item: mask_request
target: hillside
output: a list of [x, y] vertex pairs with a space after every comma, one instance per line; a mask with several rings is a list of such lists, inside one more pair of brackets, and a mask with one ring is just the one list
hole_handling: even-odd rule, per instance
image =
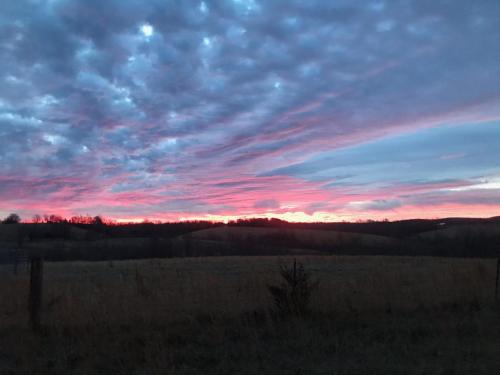
[[291, 223], [275, 220], [247, 220], [230, 223], [192, 222], [156, 224], [151, 223], [120, 225], [88, 225], [64, 223], [24, 224], [10, 224], [0, 225], [0, 249], [20, 248], [32, 253], [42, 254], [47, 260], [97, 260], [234, 255], [319, 255], [323, 254], [366, 255], [413, 255], [495, 257], [500, 254], [500, 222], [496, 219], [472, 219], [450, 218], [438, 220], [419, 220], [395, 222], [337, 223]]
[[76, 226], [64, 224], [52, 223], [44, 223], [42, 224], [16, 224], [0, 225], [0, 241], [19, 241], [47, 239], [62, 238], [69, 240], [81, 241], [87, 239], [96, 237], [97, 235], [94, 231], [90, 231]]
[[468, 236], [472, 236], [491, 237], [500, 235], [500, 222], [491, 222], [485, 223], [463, 225], [459, 225], [443, 226], [442, 229], [434, 230], [421, 233], [415, 236], [416, 238], [425, 239], [429, 239], [444, 238], [451, 239], [462, 238]]
[[235, 227], [224, 226], [196, 231], [191, 233], [191, 237], [202, 239], [208, 239], [229, 241], [234, 240], [251, 239], [278, 240], [282, 238], [291, 238], [302, 241], [308, 240], [314, 243], [335, 243], [344, 242], [348, 243], [359, 242], [385, 245], [394, 243], [394, 239], [386, 236], [326, 230], [312, 229], [278, 228]]
[[336, 253], [349, 252], [364, 249], [367, 251], [371, 250], [395, 248], [399, 244], [399, 240], [383, 236], [325, 230], [305, 229], [275, 228], [237, 227], [229, 227], [225, 226], [197, 231], [184, 236], [181, 238], [199, 241], [207, 241], [230, 244], [238, 244], [243, 248], [267, 248], [316, 250], [322, 253]]

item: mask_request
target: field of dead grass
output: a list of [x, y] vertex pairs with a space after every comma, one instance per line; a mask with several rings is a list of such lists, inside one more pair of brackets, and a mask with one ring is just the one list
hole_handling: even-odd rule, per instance
[[27, 304], [29, 281], [27, 272], [14, 276], [10, 267], [0, 266], [0, 373], [93, 374], [119, 373], [150, 374], [220, 374], [244, 373], [295, 374], [445, 374], [492, 374], [500, 354], [500, 328], [498, 307], [494, 303], [495, 260], [369, 256], [311, 256], [297, 258], [321, 284], [311, 300], [312, 317], [304, 319], [274, 322], [266, 313], [273, 304], [265, 285], [279, 281], [279, 266], [293, 262], [292, 257], [226, 257], [142, 260], [138, 261], [45, 263], [43, 329], [42, 335], [33, 335], [28, 328]]
[[[44, 282], [44, 321], [49, 325], [78, 325], [103, 322], [125, 323], [132, 321], [174, 321], [197, 314], [214, 315], [234, 315], [270, 307], [272, 302], [265, 285], [279, 281], [279, 266], [289, 264], [294, 260], [290, 257], [201, 257], [104, 262], [77, 262], [45, 263]], [[426, 257], [352, 256], [311, 256], [297, 258], [320, 284], [312, 299], [311, 309], [322, 312], [379, 311], [388, 309], [401, 311], [456, 303], [487, 303], [493, 300], [496, 261], [483, 259], [436, 258]], [[23, 324], [27, 317], [28, 274], [13, 275], [9, 267], [3, 266], [0, 275], [2, 285], [7, 286], [0, 291], [0, 314], [3, 325]]]

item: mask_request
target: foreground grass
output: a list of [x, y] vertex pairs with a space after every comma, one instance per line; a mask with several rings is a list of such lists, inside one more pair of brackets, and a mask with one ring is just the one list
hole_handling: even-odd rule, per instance
[[41, 374], [289, 374], [495, 374], [500, 366], [500, 330], [499, 309], [470, 306], [444, 306], [439, 309], [414, 311], [406, 313], [357, 314], [349, 316], [334, 314], [316, 314], [307, 318], [276, 321], [252, 314], [234, 318], [210, 318], [206, 317], [165, 325], [160, 323], [144, 325], [140, 323], [121, 326], [108, 325], [76, 328], [66, 327], [46, 327], [41, 336], [16, 330], [2, 329], [1, 374], [37, 373]]
[[27, 329], [27, 308], [28, 275], [13, 276], [9, 268], [0, 268], [0, 281], [4, 287], [0, 291], [0, 374], [338, 374], [496, 374], [500, 365], [500, 308], [492, 301], [495, 261], [478, 259], [412, 258], [404, 257], [298, 257], [321, 283], [311, 302], [312, 315], [301, 319], [276, 320], [268, 313], [272, 303], [265, 285], [277, 281], [278, 265], [290, 263], [290, 258], [266, 257], [230, 257], [87, 263], [46, 263], [45, 271], [43, 331], [36, 336]]

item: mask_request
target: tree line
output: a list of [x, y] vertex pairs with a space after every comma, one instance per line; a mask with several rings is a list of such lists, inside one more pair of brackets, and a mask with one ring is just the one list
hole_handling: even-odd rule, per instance
[[[45, 214], [43, 215], [35, 214], [29, 222], [36, 224], [48, 223], [53, 224], [61, 223], [78, 224], [94, 225], [113, 224], [114, 221], [106, 219], [99, 215], [95, 216], [83, 215], [73, 216], [68, 219], [60, 215], [52, 214]], [[5, 218], [0, 222], [3, 224], [17, 224], [22, 222], [21, 217], [15, 213], [11, 213]]]

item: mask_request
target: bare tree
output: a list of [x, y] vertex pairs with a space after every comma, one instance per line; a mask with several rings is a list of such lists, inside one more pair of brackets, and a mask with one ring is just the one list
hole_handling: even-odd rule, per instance
[[21, 219], [19, 215], [15, 213], [12, 213], [3, 220], [3, 224], [13, 224], [20, 223], [21, 221]]
[[102, 216], [95, 216], [92, 220], [92, 224], [99, 226], [104, 224], [104, 220], [100, 217]]

